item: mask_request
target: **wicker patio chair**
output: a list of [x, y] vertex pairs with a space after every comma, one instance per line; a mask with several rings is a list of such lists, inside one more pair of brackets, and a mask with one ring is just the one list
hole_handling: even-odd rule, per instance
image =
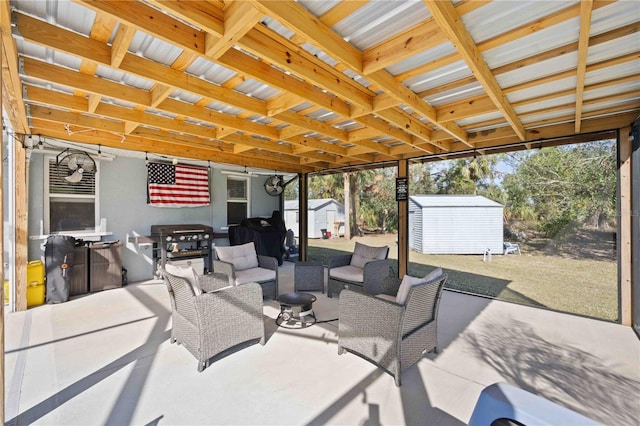
[[278, 262], [276, 258], [263, 255], [257, 255], [254, 242], [250, 242], [241, 245], [231, 246], [222, 246], [216, 247], [216, 257], [214, 261], [214, 271], [226, 274], [229, 278], [229, 283], [233, 285], [240, 285], [249, 282], [256, 282], [262, 287], [264, 299], [276, 299], [279, 293], [278, 286]]
[[254, 340], [264, 346], [265, 340], [262, 299], [262, 288], [256, 283], [250, 283], [240, 286], [229, 286], [227, 277], [219, 273], [197, 277], [200, 286], [204, 292], [196, 296], [193, 288], [187, 279], [163, 271], [163, 276], [169, 292], [172, 311], [172, 320], [171, 343], [180, 342], [198, 361], [198, 371], [203, 371], [209, 364], [210, 358], [236, 346]]
[[398, 278], [386, 277], [383, 284], [384, 295], [375, 296], [347, 290], [341, 292], [339, 306], [339, 328], [338, 353], [351, 352], [360, 356], [385, 370], [394, 377], [397, 386], [401, 385], [401, 372], [419, 361], [425, 353], [433, 351], [437, 354], [437, 314], [443, 286], [447, 278], [447, 274], [443, 273], [436, 278], [411, 286], [404, 304], [397, 303], [395, 297], [401, 282]]
[[345, 288], [352, 290], [370, 294], [378, 294], [382, 292], [382, 280], [389, 275], [388, 247], [372, 247], [356, 242], [353, 254], [340, 255], [332, 257], [329, 261], [328, 270], [327, 294], [330, 298], [335, 293], [339, 294]]

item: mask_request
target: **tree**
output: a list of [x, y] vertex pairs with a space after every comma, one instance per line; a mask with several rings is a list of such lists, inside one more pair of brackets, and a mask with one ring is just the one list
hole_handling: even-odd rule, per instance
[[436, 193], [437, 188], [432, 172], [432, 167], [430, 163], [412, 163], [409, 167], [409, 195], [419, 195]]
[[494, 155], [484, 155], [468, 159], [459, 159], [453, 160], [437, 175], [435, 180], [437, 188], [437, 192], [443, 194], [477, 194], [480, 190], [485, 189], [492, 185], [495, 177], [494, 169], [500, 158]]
[[597, 227], [605, 225], [616, 216], [616, 164], [615, 145], [612, 140], [593, 143], [546, 148], [538, 151], [513, 154], [509, 157], [515, 173], [504, 180], [504, 186], [509, 196], [509, 209], [515, 214], [520, 215], [534, 213], [542, 231], [552, 238], [561, 237], [577, 227], [587, 225]]

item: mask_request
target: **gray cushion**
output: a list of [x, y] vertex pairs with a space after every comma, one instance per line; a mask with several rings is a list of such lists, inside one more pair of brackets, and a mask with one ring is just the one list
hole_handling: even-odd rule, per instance
[[233, 264], [236, 271], [240, 271], [258, 267], [259, 265], [254, 243], [250, 242], [242, 245], [230, 246], [217, 246], [215, 247], [217, 257], [222, 261]]
[[236, 271], [236, 278], [235, 285], [245, 284], [252, 282], [260, 282], [271, 281], [276, 279], [276, 271], [259, 267], [255, 267], [257, 268], [253, 268], [240, 271]]
[[180, 277], [186, 279], [189, 283], [193, 289], [195, 295], [201, 295], [202, 291], [199, 285], [196, 273], [193, 267], [189, 266], [177, 266], [166, 262], [165, 268], [166, 272], [172, 275]]
[[364, 282], [364, 269], [350, 265], [349, 265], [339, 267], [330, 269], [330, 277], [342, 280], [347, 281], [362, 283]]
[[436, 279], [440, 277], [443, 273], [443, 272], [442, 268], [436, 268], [424, 277], [425, 282], [428, 282]]
[[378, 247], [373, 247], [363, 244], [356, 242], [354, 251], [351, 260], [350, 264], [356, 267], [363, 268], [369, 262], [375, 260], [382, 260], [387, 258], [388, 250], [388, 246]]
[[396, 296], [396, 303], [404, 305], [408, 296], [410, 288], [415, 285], [421, 284], [426, 282], [425, 278], [419, 277], [413, 277], [408, 275], [404, 275]]

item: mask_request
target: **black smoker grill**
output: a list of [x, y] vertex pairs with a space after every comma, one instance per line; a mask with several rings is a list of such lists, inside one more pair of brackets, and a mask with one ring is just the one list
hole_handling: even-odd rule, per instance
[[150, 238], [153, 240], [153, 250], [154, 272], [157, 276], [159, 268], [164, 268], [167, 262], [202, 258], [204, 262], [204, 273], [212, 271], [212, 249], [214, 233], [212, 227], [203, 225], [152, 225]]

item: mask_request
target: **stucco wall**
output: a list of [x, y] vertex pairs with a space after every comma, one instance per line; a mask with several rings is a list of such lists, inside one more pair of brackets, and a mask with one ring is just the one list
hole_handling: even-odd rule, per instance
[[[128, 236], [149, 235], [151, 224], [200, 224], [212, 226], [218, 232], [227, 225], [226, 218], [226, 176], [216, 169], [212, 169], [210, 184], [212, 195], [212, 203], [209, 207], [186, 208], [166, 208], [152, 207], [146, 204], [146, 166], [144, 160], [122, 157], [117, 157], [111, 161], [100, 161], [100, 217], [105, 218], [107, 222], [107, 231], [114, 234], [101, 238], [104, 240], [119, 240], [123, 242], [122, 266], [127, 269], [129, 282], [153, 278], [151, 245], [140, 245], [128, 242]], [[29, 178], [28, 235], [40, 235], [43, 217], [44, 196], [43, 183], [43, 155], [34, 151], [29, 168]], [[271, 216], [273, 211], [278, 209], [278, 198], [266, 194], [263, 186], [265, 177], [252, 177], [250, 181], [250, 217]], [[44, 240], [29, 240], [29, 260], [44, 259]], [[228, 245], [228, 240], [215, 240], [216, 245]]]

